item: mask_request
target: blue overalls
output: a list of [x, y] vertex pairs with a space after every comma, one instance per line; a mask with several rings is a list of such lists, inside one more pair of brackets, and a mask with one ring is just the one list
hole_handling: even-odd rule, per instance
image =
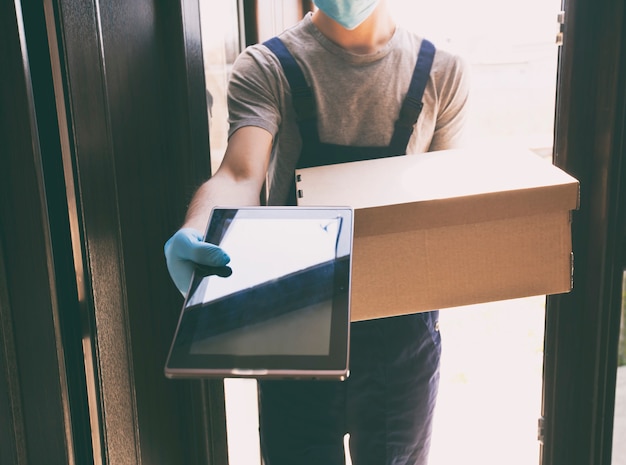
[[[438, 311], [352, 323], [350, 347], [350, 376], [345, 382], [277, 380], [259, 382], [259, 413], [261, 445], [265, 465], [344, 465], [343, 436], [350, 432], [350, 451], [353, 465], [421, 465], [426, 463], [430, 442], [432, 419], [438, 387], [441, 343], [437, 322]], [[400, 155], [404, 153], [422, 107], [422, 96], [428, 79], [435, 50], [431, 42], [423, 41], [408, 90], [389, 147], [370, 147], [344, 146], [322, 143], [319, 139], [314, 95], [293, 57], [281, 41], [276, 37], [264, 43], [279, 59], [289, 83], [302, 141], [302, 151], [297, 166], [301, 168]]]

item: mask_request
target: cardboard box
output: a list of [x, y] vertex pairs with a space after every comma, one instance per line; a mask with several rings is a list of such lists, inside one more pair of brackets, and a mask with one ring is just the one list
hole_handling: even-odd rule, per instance
[[355, 210], [355, 233], [353, 251], [352, 320], [356, 321], [528, 296], [569, 292], [572, 287], [571, 211], [579, 207], [579, 181], [528, 150], [476, 150], [452, 150], [324, 166], [297, 170], [296, 175], [299, 206], [352, 206]]

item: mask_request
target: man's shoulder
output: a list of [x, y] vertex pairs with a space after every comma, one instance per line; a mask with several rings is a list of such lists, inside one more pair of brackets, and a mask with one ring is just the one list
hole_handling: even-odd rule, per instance
[[444, 65], [457, 62], [457, 61], [462, 59], [458, 55], [439, 43], [427, 37], [418, 34], [409, 30], [399, 27], [398, 30], [398, 39], [400, 46], [408, 50], [418, 52], [423, 41], [427, 40], [433, 44], [435, 49], [435, 61], [434, 65]]

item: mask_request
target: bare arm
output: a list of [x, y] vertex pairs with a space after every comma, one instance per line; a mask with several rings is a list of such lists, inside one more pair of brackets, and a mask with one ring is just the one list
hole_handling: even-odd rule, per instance
[[272, 144], [272, 135], [264, 129], [252, 126], [239, 128], [230, 138], [223, 161], [218, 171], [197, 190], [188, 209], [184, 226], [204, 232], [212, 208], [216, 206], [229, 206], [258, 205], [261, 189], [265, 180]]

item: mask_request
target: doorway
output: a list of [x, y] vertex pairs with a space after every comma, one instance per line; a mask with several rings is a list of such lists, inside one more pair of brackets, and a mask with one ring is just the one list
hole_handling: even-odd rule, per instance
[[[442, 363], [440, 394], [431, 455], [431, 465], [453, 463], [463, 458], [489, 465], [498, 463], [526, 464], [539, 462], [538, 422], [541, 412], [541, 400], [545, 314], [545, 296], [445, 310], [440, 313], [444, 348]], [[557, 19], [561, 6], [558, 0], [523, 2], [483, 0], [469, 4], [456, 0], [429, 5], [403, 0], [389, 0], [400, 24], [432, 40], [437, 46], [462, 55], [472, 67], [472, 118], [469, 124], [473, 144], [499, 146], [505, 155], [509, 146], [530, 148], [550, 163], [552, 158], [558, 49], [555, 39], [559, 30]], [[230, 465], [260, 464], [255, 382], [247, 380], [225, 380]], [[218, 48], [223, 64], [207, 71], [208, 85], [215, 85], [213, 95], [223, 95], [229, 68], [234, 57], [227, 52], [241, 46], [239, 39], [214, 25], [203, 28], [204, 51]], [[279, 1], [269, 2], [278, 19], [270, 27], [260, 28], [268, 38], [289, 25]], [[217, 167], [225, 146], [224, 136], [213, 130], [211, 137], [213, 167]], [[222, 26], [236, 23], [236, 9], [230, 8], [227, 16], [220, 15]], [[215, 112], [221, 104], [214, 99], [212, 119], [216, 127], [221, 116]], [[203, 1], [200, 10], [209, 11], [209, 2]], [[216, 71], [222, 74], [211, 84], [210, 78]], [[459, 447], [448, 447], [451, 442]]]
[[[434, 426], [430, 465], [442, 465], [459, 462], [523, 465], [539, 462], [538, 422], [541, 412], [545, 310], [545, 295], [528, 298], [441, 310], [440, 323], [443, 341], [440, 390]], [[503, 158], [511, 147], [531, 149], [548, 163], [552, 161], [558, 54], [557, 35], [559, 28], [557, 20], [561, 6], [559, 0], [527, 2], [480, 0], [471, 3], [455, 0], [416, 3], [403, 0], [391, 0], [400, 24], [434, 41], [439, 46], [462, 56], [471, 66], [471, 116], [469, 123], [470, 144], [478, 147], [495, 146], [501, 149]]]
[[[199, 51], [193, 27], [197, 18], [194, 1], [180, 3], [160, 2], [124, 3], [124, 14], [120, 14], [120, 5], [107, 2], [54, 2], [45, 2], [46, 10], [59, 15], [52, 28], [63, 40], [57, 51], [61, 51], [63, 68], [72, 78], [66, 95], [59, 102], [69, 102], [67, 122], [76, 123], [71, 132], [81, 144], [75, 148], [78, 158], [92, 168], [88, 176], [81, 170], [87, 197], [82, 198], [89, 213], [88, 230], [98, 246], [120, 246], [120, 230], [124, 235], [125, 265], [131, 271], [149, 269], [151, 273], [131, 272], [125, 277], [117, 263], [122, 257], [104, 248], [98, 248], [99, 263], [92, 262], [96, 278], [85, 282], [97, 286], [98, 312], [119, 319], [126, 318], [126, 303], [131, 310], [132, 330], [117, 331], [108, 323], [98, 335], [109, 345], [99, 347], [104, 357], [101, 370], [94, 378], [106, 395], [100, 397], [103, 416], [90, 418], [108, 431], [106, 452], [112, 463], [123, 463], [141, 456], [144, 461], [170, 463], [184, 456], [187, 463], [207, 463], [201, 457], [216, 455], [223, 436], [206, 432], [219, 431], [223, 417], [221, 409], [210, 409], [213, 391], [203, 389], [190, 401], [191, 385], [164, 383], [159, 358], [154, 355], [166, 350], [164, 341], [169, 335], [176, 317], [164, 311], [165, 319], [152, 318], [155, 309], [171, 309], [179, 305], [179, 298], [168, 279], [161, 254], [162, 245], [179, 221], [178, 213], [185, 202], [187, 193], [181, 186], [196, 186], [204, 177], [206, 122], [196, 114], [194, 104], [202, 101], [203, 85], [198, 78], [199, 92], [195, 80], [200, 72], [194, 52]], [[566, 34], [564, 51], [569, 48], [576, 59], [567, 56], [564, 77], [570, 82], [565, 84], [567, 104], [558, 106], [570, 120], [567, 128], [569, 146], [563, 151], [584, 178], [603, 178], [602, 160], [594, 154], [605, 153], [609, 162], [624, 154], [624, 83], [625, 64], [623, 50], [625, 17], [623, 0], [578, 0], [570, 3], [578, 34]], [[553, 347], [559, 350], [558, 361], [546, 372], [557, 373], [554, 393], [566, 386], [569, 396], [551, 396], [548, 401], [558, 405], [549, 412], [553, 419], [546, 445], [550, 444], [550, 464], [609, 463], [600, 447], [610, 441], [605, 429], [608, 421], [613, 425], [612, 415], [615, 365], [614, 360], [608, 369], [598, 363], [606, 360], [603, 344], [607, 342], [606, 327], [616, 328], [614, 322], [604, 324], [606, 306], [600, 301], [609, 295], [600, 279], [588, 286], [583, 278], [577, 292], [577, 300], [585, 300], [586, 308], [576, 312], [582, 323], [555, 321], [558, 334], [567, 333]], [[24, 399], [37, 401], [23, 403], [30, 408], [19, 420], [24, 422], [26, 437], [3, 417], [6, 444], [5, 453], [15, 450], [58, 458], [74, 452], [85, 464], [91, 456], [89, 434], [97, 440], [97, 429], [91, 431], [84, 403], [80, 397], [71, 397], [69, 407], [85, 421], [64, 417], [65, 397], [54, 394], [50, 387], [69, 380], [53, 372], [43, 384], [41, 376], [27, 376], [32, 372], [49, 374], [59, 367], [53, 362], [29, 363], [20, 367], [19, 389], [14, 390]], [[20, 254], [19, 263], [34, 263], [33, 269], [42, 271], [41, 265], [49, 256], [40, 260], [39, 248], [21, 246], [25, 244], [43, 244], [42, 240], [24, 241], [24, 230], [36, 238], [46, 237], [48, 226], [21, 228], [18, 219], [33, 219], [32, 212], [40, 210], [39, 219], [45, 218], [47, 206], [41, 205], [41, 185], [34, 185], [31, 196], [23, 197], [21, 188], [33, 184], [35, 168], [31, 170], [7, 170], [17, 181], [3, 186], [17, 186], [6, 199], [17, 199], [2, 206], [16, 220], [2, 224], [4, 265], [10, 264], [8, 252]], [[22, 111], [2, 120], [1, 128], [8, 136], [8, 159], [25, 163], [40, 160], [22, 147], [33, 149], [31, 135], [17, 132], [37, 120], [39, 130], [50, 129], [40, 117], [21, 103], [20, 85], [31, 82], [23, 74], [26, 63], [18, 53], [2, 70], [17, 83], [5, 92], [9, 102]], [[593, 229], [609, 224], [608, 233], [599, 232], [596, 238], [597, 249], [582, 248], [601, 261], [619, 261], [620, 285], [624, 268], [624, 247], [611, 242], [611, 231], [619, 231], [619, 242], [624, 243], [624, 214], [624, 203], [623, 186], [619, 204], [613, 192], [589, 183], [585, 192], [598, 194], [588, 211], [598, 211], [606, 197], [616, 209], [601, 218], [584, 216], [580, 223]], [[457, 18], [491, 17], [498, 21], [503, 35], [509, 32], [505, 25], [529, 20], [524, 14], [509, 16], [502, 13], [502, 4], [493, 2], [493, 9], [481, 10], [474, 3], [454, 12], [450, 9], [439, 13]], [[73, 444], [55, 440], [52, 448], [41, 448], [41, 438], [55, 436], [36, 434], [41, 428], [52, 424], [66, 425], [54, 431], [67, 432], [69, 420], [81, 440]], [[19, 45], [15, 7], [26, 2], [10, 2], [3, 6], [1, 17], [9, 27], [2, 28], [2, 36], [12, 39], [6, 44]], [[1, 280], [3, 317], [7, 315], [7, 296], [22, 295], [15, 270], [7, 265], [11, 280]], [[36, 338], [44, 353], [53, 358], [59, 339]], [[108, 349], [131, 350], [125, 343], [130, 334], [133, 340], [133, 357], [112, 357]], [[50, 334], [54, 334], [53, 313], [49, 311], [36, 320]], [[71, 385], [82, 376], [75, 366], [83, 366], [82, 351], [78, 346], [76, 365], [70, 364]], [[21, 312], [15, 301], [11, 313], [32, 321], [32, 302], [24, 300], [26, 312]], [[16, 345], [33, 343], [31, 330], [16, 333]], [[0, 376], [5, 401], [8, 387], [12, 389], [18, 377]], [[122, 373], [124, 381], [129, 375], [138, 382], [126, 386], [109, 377], [110, 373]], [[63, 306], [63, 320], [80, 327], [80, 317], [74, 320], [68, 306]], [[609, 267], [592, 262], [588, 273], [600, 276]], [[65, 260], [72, 255], [64, 246], [54, 249], [55, 257]], [[490, 434], [497, 425], [489, 425], [490, 429], [481, 433], [487, 448], [492, 443]], [[135, 175], [139, 167], [145, 168], [147, 182], [137, 183]], [[41, 54], [45, 62], [48, 47], [31, 47], [33, 56]], [[136, 410], [123, 408], [120, 398], [127, 404], [129, 398], [138, 400]], [[43, 279], [42, 290], [58, 292], [61, 287], [52, 289], [51, 279]], [[24, 273], [24, 288], [33, 289], [32, 274]], [[38, 78], [46, 74], [31, 64], [27, 70]], [[63, 285], [65, 299], [74, 299], [75, 291], [67, 291], [71, 283]], [[7, 46], [0, 52], [3, 58], [13, 58], [12, 49]], [[198, 417], [210, 412], [209, 422], [187, 421]], [[149, 295], [154, 306], [136, 305]], [[216, 388], [214, 406], [224, 405]], [[31, 7], [43, 17], [44, 4]], [[553, 13], [538, 20], [553, 24]], [[617, 417], [615, 423], [616, 446], [620, 437]], [[111, 304], [109, 297], [123, 301], [119, 307]], [[229, 3], [236, 6], [253, 2], [233, 0]], [[69, 241], [69, 234], [61, 230], [63, 244]], [[148, 237], [143, 233], [147, 224], [154, 233]], [[120, 199], [118, 203], [102, 203], [103, 199]], [[74, 351], [64, 338], [64, 351]], [[33, 198], [36, 209], [24, 208]], [[118, 283], [123, 283], [124, 297], [119, 294]], [[55, 113], [53, 104], [40, 106]], [[24, 441], [31, 429], [34, 441]], [[16, 237], [19, 248], [12, 246], [11, 237]], [[592, 390], [595, 402], [586, 402]], [[45, 399], [44, 409], [35, 408]], [[20, 70], [20, 76], [9, 74], [14, 70]], [[216, 463], [226, 463], [218, 458], [210, 458]], [[44, 144], [45, 149], [54, 150], [51, 144]], [[140, 189], [141, 195], [134, 195], [134, 188]], [[90, 305], [86, 310], [92, 314], [95, 309]], [[576, 409], [570, 409], [569, 401], [576, 404]], [[44, 35], [44, 27], [34, 28]], [[114, 174], [130, 174], [114, 179]], [[154, 209], [155, 199], [162, 208]], [[575, 307], [570, 301], [561, 306]], [[199, 131], [190, 121], [203, 127]], [[111, 124], [97, 123], [102, 118]], [[102, 242], [103, 237], [117, 242]], [[24, 350], [28, 358], [34, 352]], [[69, 134], [65, 127], [62, 139]], [[188, 52], [183, 60], [181, 50]], [[35, 307], [45, 312], [44, 305]], [[56, 221], [62, 216], [52, 214]], [[38, 395], [44, 388], [46, 396]], [[612, 222], [617, 215], [619, 224]], [[157, 158], [165, 163], [154, 163]]]

